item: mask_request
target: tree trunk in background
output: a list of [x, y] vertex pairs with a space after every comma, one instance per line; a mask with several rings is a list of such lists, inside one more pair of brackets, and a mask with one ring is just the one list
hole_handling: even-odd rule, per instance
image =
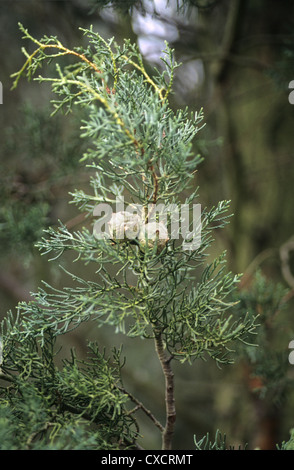
[[[294, 157], [294, 107], [288, 102], [289, 82], [294, 79], [293, 58], [294, 44], [293, 23], [294, 5], [292, 1], [279, 2], [262, 0], [258, 1], [219, 1], [213, 10], [203, 10], [200, 17], [201, 30], [204, 30], [201, 53], [204, 59], [206, 78], [204, 103], [201, 95], [198, 103], [203, 106], [208, 124], [207, 135], [222, 139], [222, 145], [215, 146], [215, 152], [210, 150], [200, 175], [200, 188], [206, 187], [205, 197], [208, 203], [222, 198], [232, 200], [231, 206], [234, 216], [219, 242], [229, 251], [229, 266], [235, 272], [248, 272], [249, 277], [260, 265], [273, 279], [286, 282], [282, 275], [279, 249], [294, 233], [293, 203]], [[245, 370], [244, 376], [254, 419], [250, 437], [250, 448], [273, 450], [281, 440], [282, 408], [277, 408], [272, 401], [263, 399], [254, 390], [257, 385]], [[218, 29], [223, 28], [222, 38], [217, 37]], [[225, 16], [223, 25], [216, 22]]]
[[[224, 144], [215, 148], [215, 156], [211, 158], [211, 151], [200, 176], [202, 185], [208, 187], [205, 197], [216, 200], [220, 197], [232, 200], [232, 209], [234, 216], [226, 233], [230, 235], [224, 242], [230, 253], [231, 268], [237, 272], [244, 272], [253, 259], [269, 247], [277, 265], [279, 247], [294, 233], [294, 224], [292, 214], [292, 183], [294, 175], [294, 166], [292, 162], [292, 150], [294, 146], [294, 112], [288, 100], [288, 84], [294, 76], [290, 66], [283, 68], [283, 58], [287, 51], [287, 47], [294, 49], [294, 36], [291, 44], [291, 20], [294, 10], [293, 2], [288, 1], [277, 4], [274, 0], [257, 2], [240, 0], [218, 2], [213, 10], [203, 10], [200, 17], [201, 30], [204, 30], [202, 43], [201, 56], [205, 58], [206, 80], [206, 103], [203, 104], [203, 94], [199, 99], [199, 103], [204, 106], [209, 132], [216, 138], [222, 138]], [[269, 269], [280, 275], [279, 269], [269, 263]], [[216, 23], [224, 16], [222, 10], [226, 11], [225, 19], [222, 23]], [[223, 30], [222, 37], [218, 37], [219, 30]]]

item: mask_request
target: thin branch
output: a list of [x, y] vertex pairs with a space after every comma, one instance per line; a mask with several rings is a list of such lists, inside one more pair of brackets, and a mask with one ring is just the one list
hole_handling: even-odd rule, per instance
[[128, 396], [137, 406], [136, 408], [141, 409], [152, 421], [158, 429], [162, 432], [164, 432], [164, 428], [161, 423], [157, 420], [150, 410], [149, 410], [135, 397], [129, 392], [124, 389], [123, 387], [117, 386], [117, 387], [120, 391]]
[[55, 425], [55, 423], [47, 422], [49, 423], [45, 423], [43, 427], [40, 429], [32, 433], [29, 437], [26, 444], [27, 449], [30, 450], [32, 444], [34, 439], [41, 433], [46, 432], [50, 427], [54, 427]]
[[162, 88], [159, 88], [156, 84], [151, 78], [146, 71], [144, 67], [142, 61], [140, 65], [135, 62], [125, 55], [122, 55], [123, 60], [124, 59], [130, 64], [141, 72], [144, 76], [148, 84], [149, 83], [151, 85], [158, 94], [162, 102], [166, 101], [165, 100], [165, 97], [163, 96], [163, 92], [166, 90]]
[[150, 165], [150, 169], [152, 173], [153, 180], [154, 186], [153, 195], [153, 199], [152, 201], [154, 205], [157, 203], [158, 193], [158, 178], [153, 165], [151, 163]]
[[275, 252], [272, 248], [264, 250], [258, 254], [248, 266], [245, 270], [239, 284], [239, 289], [242, 289], [248, 285], [252, 279], [254, 274], [259, 266], [265, 261], [276, 253]]
[[172, 440], [174, 432], [176, 417], [176, 413], [174, 393], [174, 374], [171, 368], [170, 361], [171, 363], [171, 357], [167, 357], [165, 352], [161, 334], [155, 333], [155, 346], [158, 357], [164, 374], [165, 380], [165, 392], [166, 414], [166, 424], [163, 432], [162, 439], [162, 450], [172, 450]]
[[[13, 84], [12, 89], [16, 88], [18, 83], [19, 79], [23, 73], [30, 65], [34, 56], [43, 51], [50, 48], [56, 49], [60, 51], [56, 56], [65, 55], [73, 55], [77, 57], [84, 62], [94, 70], [98, 75], [102, 75], [102, 71], [98, 68], [94, 62], [92, 62], [83, 54], [78, 53], [77, 51], [71, 50], [63, 46], [59, 41], [54, 44], [46, 44], [39, 41], [32, 37], [24, 27], [19, 23], [20, 30], [26, 33], [24, 37], [31, 40], [39, 46], [30, 56], [24, 49], [22, 49], [24, 53], [27, 58], [27, 60], [19, 71], [11, 75], [11, 77], [16, 77], [16, 78]], [[106, 91], [110, 94], [111, 92], [107, 86]], [[55, 57], [55, 55], [51, 55], [47, 58]], [[105, 80], [101, 77], [102, 83]]]

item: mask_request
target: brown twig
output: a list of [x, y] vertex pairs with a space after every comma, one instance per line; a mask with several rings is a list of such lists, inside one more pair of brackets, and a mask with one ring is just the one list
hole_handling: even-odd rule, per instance
[[153, 192], [153, 196], [152, 201], [154, 205], [156, 204], [158, 195], [158, 178], [153, 165], [151, 163], [149, 167], [152, 173], [154, 187]]
[[50, 427], [54, 427], [56, 423], [46, 422], [43, 427], [36, 431], [31, 434], [28, 439], [26, 444], [27, 450], [31, 450], [31, 446], [35, 438], [41, 433], [47, 432]]
[[[155, 418], [151, 411], [146, 408], [140, 401], [129, 392], [124, 389], [123, 387], [117, 386], [117, 387], [120, 391], [128, 396], [137, 406], [136, 407], [136, 412], [137, 410], [137, 409], [141, 409], [153, 422], [158, 429], [162, 432], [164, 432], [164, 428], [160, 422]], [[133, 412], [135, 411], [134, 409]]]
[[174, 393], [174, 374], [171, 368], [170, 364], [172, 357], [167, 357], [165, 352], [163, 343], [162, 338], [160, 333], [155, 333], [155, 346], [156, 350], [163, 372], [165, 379], [165, 392], [166, 414], [166, 424], [162, 436], [162, 450], [172, 450], [172, 440], [174, 432], [176, 417], [176, 413]]

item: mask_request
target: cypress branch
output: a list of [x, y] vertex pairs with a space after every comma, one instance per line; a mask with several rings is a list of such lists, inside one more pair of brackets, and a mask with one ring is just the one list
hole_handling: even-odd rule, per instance
[[[177, 221], [186, 231], [183, 237], [187, 243], [194, 227], [192, 204], [201, 199], [193, 186], [195, 173], [203, 158], [193, 153], [193, 142], [203, 125], [203, 110], [191, 114], [188, 109], [173, 111], [169, 104], [176, 64], [168, 44], [163, 54], [164, 71], [147, 72], [137, 47], [126, 40], [121, 47], [112, 39], [107, 41], [91, 29], [82, 31], [90, 44], [85, 48], [68, 49], [55, 37], [33, 38], [24, 27], [20, 26], [25, 38], [33, 42], [35, 49], [31, 54], [23, 50], [26, 59], [22, 68], [13, 75], [15, 88], [22, 76], [33, 78], [44, 63], [56, 61], [56, 76], [37, 77], [38, 82], [49, 81], [55, 94], [53, 115], [60, 110], [73, 111], [76, 104], [82, 107], [81, 137], [90, 145], [80, 160], [90, 172], [89, 185], [93, 193], [77, 190], [72, 194], [72, 202], [82, 210], [84, 227], [77, 232], [62, 222], [56, 227], [47, 229], [37, 246], [43, 254], [62, 261], [64, 252], [74, 253], [76, 263], [93, 264], [96, 269], [94, 280], [82, 278], [65, 270], [71, 282], [69, 287], [54, 287], [46, 283], [34, 294], [32, 301], [18, 303], [16, 319], [10, 313], [2, 323], [3, 359], [1, 379], [11, 382], [0, 394], [0, 413], [2, 403], [13, 403], [12, 410], [19, 416], [19, 407], [25, 407], [24, 417], [30, 416], [30, 406], [37, 406], [41, 414], [31, 421], [16, 446], [33, 448], [39, 440], [43, 446], [66, 446], [68, 433], [72, 433], [72, 446], [76, 449], [78, 432], [90, 448], [113, 448], [138, 447], [139, 431], [135, 415], [141, 409], [162, 435], [162, 448], [170, 451], [175, 428], [176, 414], [172, 360], [183, 362], [209, 357], [217, 362], [232, 363], [232, 343], [246, 340], [256, 327], [255, 318], [233, 316], [231, 295], [239, 281], [239, 277], [225, 271], [225, 253], [208, 263], [208, 251], [213, 241], [213, 232], [225, 226], [228, 221], [229, 201], [222, 201], [210, 209], [203, 208], [201, 215], [201, 236], [197, 245], [186, 246], [172, 232], [172, 224]], [[164, 427], [149, 409], [126, 389], [121, 378], [122, 365], [117, 353], [113, 353], [113, 366], [96, 345], [89, 345], [90, 358], [80, 362], [73, 353], [60, 371], [55, 364], [55, 339], [88, 321], [95, 321], [98, 326], [110, 325], [118, 332], [147, 340], [152, 339], [164, 375], [166, 419]], [[112, 207], [111, 217], [98, 220], [99, 230], [103, 225], [106, 231], [99, 232], [95, 218], [113, 203], [119, 205], [125, 197], [129, 211]], [[165, 220], [161, 220], [160, 204], [169, 209]], [[69, 59], [69, 65], [59, 66], [58, 58]], [[181, 212], [183, 204], [188, 208], [189, 221]], [[27, 401], [23, 403], [14, 398], [26, 393]], [[88, 422], [96, 426], [92, 435], [88, 433]], [[184, 199], [182, 191], [191, 188], [191, 195]], [[128, 401], [137, 405], [128, 411]], [[76, 417], [79, 423], [73, 427]]]

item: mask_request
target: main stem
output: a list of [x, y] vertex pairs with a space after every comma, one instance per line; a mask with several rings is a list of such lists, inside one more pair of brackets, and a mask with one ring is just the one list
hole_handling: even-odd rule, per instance
[[162, 434], [162, 450], [172, 450], [172, 440], [174, 432], [176, 417], [176, 413], [174, 393], [174, 374], [171, 368], [171, 357], [167, 357], [164, 347], [162, 339], [161, 333], [155, 333], [155, 345], [157, 354], [161, 364], [165, 379], [165, 393], [166, 415], [166, 422], [165, 427]]

